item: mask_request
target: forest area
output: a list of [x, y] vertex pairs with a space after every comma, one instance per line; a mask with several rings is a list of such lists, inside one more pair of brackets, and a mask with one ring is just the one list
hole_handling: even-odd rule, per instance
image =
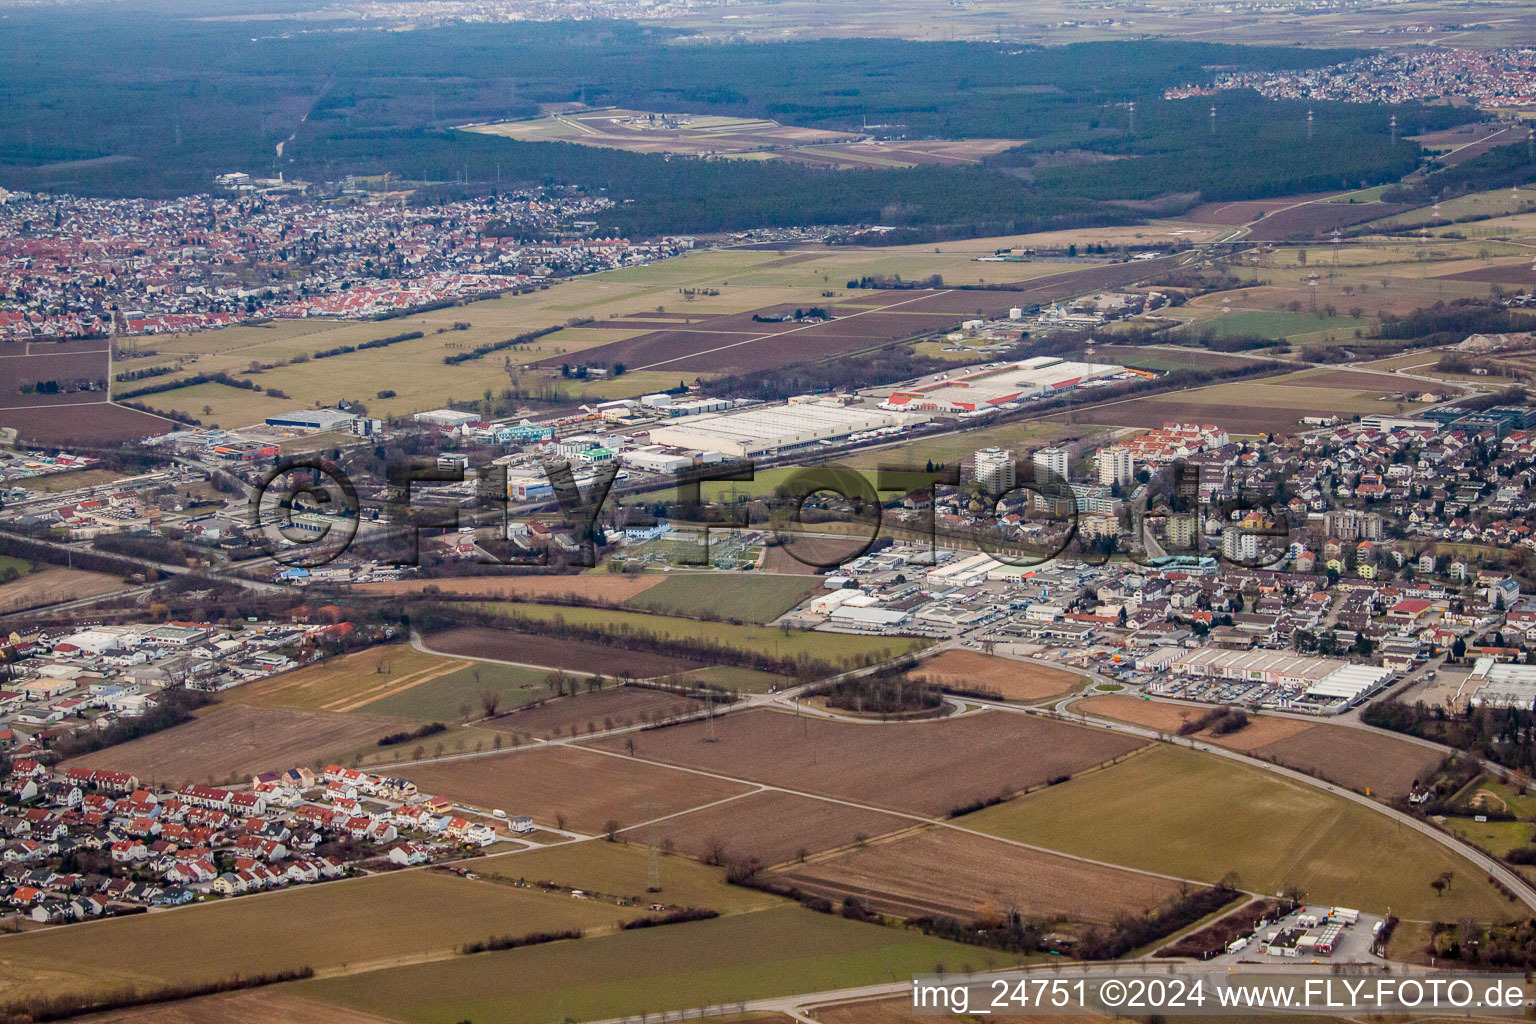
[[[1176, 212], [1201, 200], [1259, 197], [1392, 181], [1421, 164], [1424, 153], [1403, 137], [1477, 118], [1476, 112], [1450, 107], [1271, 102], [1251, 92], [1222, 93], [1213, 131], [1208, 97], [1165, 102], [1164, 88], [1207, 75], [1211, 66], [1262, 70], [1333, 63], [1359, 51], [1160, 42], [1097, 43], [1048, 48], [992, 44], [830, 39], [795, 43], [697, 44], [672, 31], [594, 22], [456, 26], [410, 31], [301, 32], [282, 20], [251, 26], [103, 9], [93, 18], [61, 20], [17, 10], [0, 39], [0, 182], [6, 188], [126, 196], [162, 196], [207, 191], [214, 175], [231, 170], [316, 181], [387, 172], [398, 180], [453, 183], [469, 192], [559, 181], [620, 201], [599, 218], [602, 228], [632, 236], [812, 224], [885, 224], [917, 230], [917, 238], [959, 237], [1134, 222], [1146, 212], [1116, 201], [1159, 201], [1161, 212]], [[777, 160], [731, 161], [629, 152], [556, 142], [520, 142], [455, 130], [467, 122], [528, 117], [554, 102], [774, 118], [786, 124], [912, 138], [1006, 138], [1022, 143], [974, 165], [836, 172]]]

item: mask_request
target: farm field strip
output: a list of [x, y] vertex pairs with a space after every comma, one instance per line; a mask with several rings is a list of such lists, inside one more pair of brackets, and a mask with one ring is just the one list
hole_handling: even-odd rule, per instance
[[901, 914], [941, 914], [964, 920], [982, 913], [985, 905], [1014, 907], [1031, 918], [1064, 916], [1081, 921], [1108, 923], [1117, 912], [1136, 913], [1154, 908], [1179, 894], [1178, 883], [1122, 869], [1105, 869], [1058, 855], [1040, 854], [987, 840], [975, 834], [923, 828], [815, 858], [776, 873], [775, 877], [817, 894], [860, 897]]
[[[559, 756], [559, 763], [574, 771], [581, 770], [569, 754], [603, 755], [617, 761], [703, 779], [717, 788], [699, 803], [680, 802], [668, 796], [667, 803], [647, 797], [645, 819], [617, 822], [616, 834], [632, 832], [666, 820], [686, 823], [688, 816], [742, 801], [791, 799], [808, 800], [873, 816], [863, 822], [889, 822], [888, 832], [919, 826], [934, 826], [1041, 854], [1064, 857], [1089, 865], [1165, 879], [1177, 883], [1206, 884], [1196, 879], [1095, 859], [972, 828], [952, 820], [884, 807], [809, 789], [800, 789], [716, 770], [671, 763], [587, 742], [587, 737], [545, 742], [495, 752], [460, 756], [395, 767], [394, 771], [418, 782], [424, 791], [435, 792], [477, 807], [514, 805], [537, 819], [551, 817], [554, 811], [544, 779], [549, 773], [548, 768], [535, 769], [533, 782], [503, 790], [487, 787], [507, 783], [517, 770], [499, 771], [485, 762], [503, 758]], [[593, 776], [624, 781], [630, 786], [629, 807], [637, 806], [636, 772], [608, 771]], [[593, 834], [599, 832], [596, 809], [582, 808], [579, 815]], [[510, 794], [530, 790], [539, 795], [518, 805]], [[658, 781], [663, 777], [653, 774], [648, 778], [670, 794], [674, 789]], [[467, 787], [459, 775], [473, 772]], [[779, 811], [762, 815], [772, 820]], [[527, 806], [530, 802], [541, 804], [538, 809]], [[875, 723], [858, 727], [880, 728]], [[720, 785], [740, 788], [721, 790]]]
[[[790, 791], [838, 799], [867, 808], [936, 817], [971, 802], [1021, 792], [1059, 777], [1117, 760], [1144, 746], [1146, 741], [1030, 716], [990, 712], [912, 723], [859, 722], [754, 708], [707, 723], [690, 722], [629, 737], [586, 740], [583, 747], [607, 753], [619, 752], [726, 778], [736, 777]], [[988, 766], [957, 779], [946, 765], [947, 752], [966, 748], [978, 766]], [[700, 742], [711, 728], [717, 741]], [[1018, 751], [1028, 750], [1030, 756], [1021, 763]]]
[[[834, 662], [866, 656], [880, 656], [883, 661], [928, 645], [923, 640], [907, 637], [892, 637], [806, 631], [784, 632], [761, 625], [739, 625], [600, 608], [574, 607], [518, 602], [477, 604], [476, 609], [553, 622], [559, 620], [579, 627], [652, 633], [669, 640], [705, 641], [765, 656], [792, 658], [803, 655]], [[635, 652], [618, 651], [631, 659], [642, 656]]]
[[1036, 700], [1063, 695], [1083, 685], [1089, 679], [1084, 675], [1031, 660], [1008, 658], [963, 650], [947, 650], [925, 661], [909, 673], [912, 678], [925, 680], [940, 685], [955, 685], [993, 690], [1004, 700]]
[[551, 944], [457, 958], [438, 964], [298, 983], [289, 989], [299, 995], [425, 1024], [467, 1020], [493, 1020], [506, 1024], [538, 1024], [553, 1020], [607, 1020], [633, 1013], [642, 1004], [652, 1012], [721, 1005], [864, 984], [885, 984], [944, 962], [986, 970], [1016, 963], [1013, 956], [787, 906], [686, 924], [624, 932], [583, 940], [578, 948]]
[[[1206, 884], [1195, 879], [1127, 865], [1114, 863], [1033, 844], [1025, 841], [957, 824], [955, 819], [932, 817], [919, 813], [892, 809], [819, 792], [759, 781], [755, 779], [650, 759], [642, 756], [603, 749], [599, 746], [571, 742], [572, 747], [657, 767], [664, 767], [720, 781], [758, 787], [756, 792], [739, 794], [742, 798], [775, 794], [818, 801], [841, 807], [884, 815], [905, 820], [904, 828], [916, 825], [937, 827], [988, 840], [993, 840], [1036, 853], [1065, 857], [1085, 864], [1108, 869], [1123, 870], [1180, 883]], [[1132, 752], [1133, 756], [1142, 750]]]
[[405, 720], [365, 714], [342, 714], [232, 703], [219, 703], [200, 710], [192, 721], [69, 760], [64, 765], [129, 771], [143, 779], [162, 784], [240, 782], [261, 771], [335, 761], [351, 753], [376, 750], [376, 740], [399, 729]]
[[456, 661], [434, 668], [422, 670], [409, 676], [389, 681], [366, 690], [352, 699], [345, 698], [322, 705], [322, 710], [333, 710], [341, 712], [350, 712], [384, 699], [395, 696], [413, 688], [470, 667], [472, 663], [468, 661]]
[[[644, 897], [648, 883], [648, 852], [638, 844], [608, 843], [597, 839], [504, 854], [491, 854], [474, 862], [477, 874], [511, 880], [546, 881], [607, 895]], [[662, 888], [660, 898], [671, 904], [713, 909], [726, 913], [761, 910], [784, 905], [780, 897], [725, 882], [725, 868], [711, 867], [685, 857], [665, 856], [659, 859]]]
[[705, 667], [701, 662], [672, 656], [633, 651], [596, 642], [478, 627], [460, 627], [431, 635], [422, 641], [422, 649], [479, 662], [600, 675], [607, 678], [633, 677], [646, 678], [696, 670]]
[[[499, 933], [578, 927], [593, 930], [645, 914], [642, 910], [576, 901], [531, 890], [467, 880], [435, 870], [413, 870], [341, 880], [232, 899], [0, 938], [0, 961], [7, 965], [0, 998], [11, 998], [43, 991], [111, 989], [124, 984], [197, 982], [309, 966], [319, 974], [346, 973], [397, 962], [454, 958], [457, 945]], [[45, 978], [55, 971], [65, 972], [66, 984]]]
[[311, 711], [332, 710], [363, 695], [427, 673], [451, 663], [452, 659], [414, 650], [404, 644], [393, 644], [363, 650], [313, 665], [289, 670], [245, 685], [229, 693], [226, 702], [266, 706], [287, 707]]
[[[1482, 919], [1502, 919], [1519, 911], [1485, 883], [1464, 852], [1393, 819], [1380, 804], [1327, 791], [1321, 783], [1260, 764], [1158, 744], [1131, 761], [967, 815], [962, 821], [982, 832], [1045, 843], [1061, 851], [1144, 870], [1197, 876], [1207, 885], [1234, 871], [1246, 888], [1267, 893], [1296, 882], [1318, 899], [1416, 918], [1467, 912]], [[1464, 877], [1453, 906], [1435, 896], [1427, 883], [1445, 869]]]

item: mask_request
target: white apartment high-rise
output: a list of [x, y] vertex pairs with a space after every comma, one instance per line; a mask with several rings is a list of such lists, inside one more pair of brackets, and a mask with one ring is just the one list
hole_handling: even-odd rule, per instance
[[974, 463], [974, 479], [984, 489], [994, 495], [999, 495], [1013, 489], [1017, 482], [1013, 452], [996, 447], [990, 447], [976, 452]]
[[1186, 513], [1172, 515], [1167, 519], [1166, 534], [1169, 548], [1177, 549], [1179, 553], [1187, 553], [1196, 547], [1198, 532], [1198, 524], [1196, 516]]
[[1229, 560], [1249, 565], [1256, 563], [1258, 559], [1258, 536], [1252, 532], [1229, 526], [1224, 531], [1222, 537], [1223, 555]]
[[1123, 446], [1113, 446], [1099, 449], [1096, 455], [1097, 459], [1098, 481], [1101, 485], [1107, 486], [1130, 483], [1134, 476], [1134, 462], [1130, 450]]
[[1049, 447], [1037, 450], [1033, 453], [1032, 460], [1037, 472], [1037, 482], [1041, 482], [1039, 471], [1043, 469], [1056, 474], [1056, 480], [1051, 482], [1067, 481], [1071, 458], [1069, 449], [1057, 447]]

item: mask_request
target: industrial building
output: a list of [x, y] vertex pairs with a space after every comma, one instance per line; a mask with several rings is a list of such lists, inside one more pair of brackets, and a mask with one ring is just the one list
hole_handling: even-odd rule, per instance
[[270, 426], [317, 430], [328, 430], [350, 425], [357, 418], [355, 414], [331, 409], [316, 409], [314, 410], [298, 410], [266, 418], [265, 423]]
[[684, 449], [717, 452], [736, 458], [760, 457], [798, 450], [824, 442], [836, 442], [858, 434], [879, 432], [894, 433], [930, 419], [926, 416], [846, 406], [820, 402], [799, 403], [755, 408], [739, 412], [691, 417], [683, 422], [656, 427], [649, 432], [652, 444]]
[[1536, 705], [1536, 666], [1501, 663], [1492, 658], [1478, 658], [1464, 686], [1471, 689], [1468, 699], [1472, 705], [1529, 709]]
[[1095, 381], [1104, 381], [1127, 372], [1123, 366], [1072, 361], [1050, 356], [1041, 356], [1019, 362], [985, 367], [972, 372], [941, 376], [911, 388], [895, 391], [882, 402], [882, 408], [909, 410], [951, 415], [974, 412], [1025, 400]]
[[412, 418], [416, 422], [431, 426], [447, 429], [463, 426], [475, 422], [480, 418], [476, 414], [450, 409], [439, 409], [414, 414]]
[[1341, 660], [1306, 656], [1284, 651], [1223, 650], [1203, 647], [1173, 662], [1169, 669], [1177, 675], [1246, 681], [1305, 691], [1306, 695], [1317, 699], [1350, 702], [1384, 682], [1391, 676], [1390, 670], [1369, 665], [1354, 665]]

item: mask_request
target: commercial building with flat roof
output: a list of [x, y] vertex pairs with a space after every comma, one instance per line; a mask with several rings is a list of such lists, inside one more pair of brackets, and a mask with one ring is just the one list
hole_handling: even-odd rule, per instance
[[1204, 647], [1178, 659], [1170, 665], [1171, 672], [1181, 675], [1260, 683], [1298, 690], [1315, 699], [1349, 703], [1388, 680], [1392, 674], [1391, 670], [1371, 665], [1355, 665], [1343, 660], [1305, 656], [1286, 651], [1230, 650]]
[[1349, 663], [1341, 660], [1305, 656], [1283, 651], [1231, 651], [1210, 647], [1197, 650], [1173, 663], [1171, 669], [1175, 674], [1267, 683], [1301, 689], [1317, 684]]
[[1015, 363], [986, 367], [967, 373], [956, 373], [893, 392], [881, 405], [885, 408], [924, 411], [951, 415], [982, 410], [1041, 396], [1097, 380], [1103, 380], [1125, 372], [1123, 366], [1072, 361], [1050, 356], [1041, 356]]
[[1338, 701], [1348, 705], [1391, 678], [1393, 673], [1390, 669], [1369, 665], [1346, 665], [1306, 690], [1306, 695], [1311, 698]]
[[414, 414], [412, 418], [416, 422], [447, 429], [462, 426], [469, 423], [475, 422], [479, 419], [478, 415], [453, 409], [439, 409]]
[[928, 416], [817, 402], [802, 403], [754, 408], [739, 412], [701, 416], [651, 429], [650, 439], [653, 444], [691, 450], [713, 451], [737, 458], [764, 456], [808, 447], [822, 441], [836, 441], [867, 432], [895, 432], [928, 420]]
[[314, 410], [298, 410], [266, 418], [265, 423], [272, 426], [319, 430], [329, 430], [348, 425], [357, 418], [355, 414], [332, 409], [316, 409]]
[[1473, 705], [1496, 707], [1515, 707], [1528, 709], [1536, 705], [1536, 666], [1501, 663], [1492, 658], [1478, 658], [1465, 685], [1472, 688], [1468, 700]]

